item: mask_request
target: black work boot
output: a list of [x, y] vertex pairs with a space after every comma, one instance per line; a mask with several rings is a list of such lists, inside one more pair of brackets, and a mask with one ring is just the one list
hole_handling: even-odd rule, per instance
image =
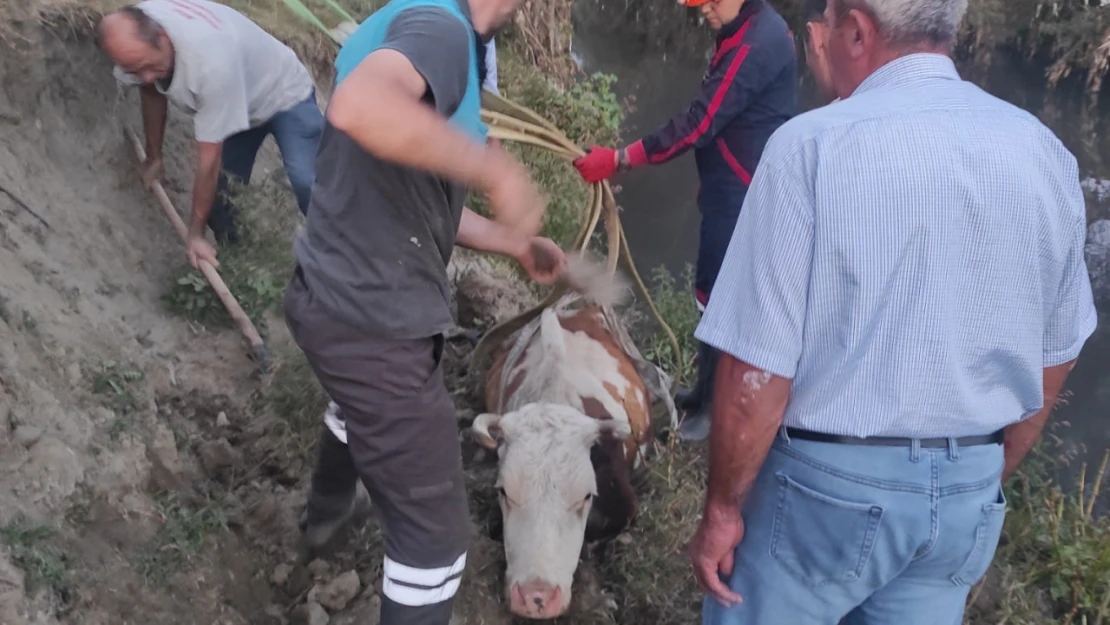
[[705, 440], [709, 434], [711, 418], [711, 408], [716, 366], [719, 358], [719, 352], [707, 344], [699, 343], [696, 365], [697, 369], [697, 379], [693, 388], [677, 393], [675, 399], [676, 407], [683, 416], [678, 429], [678, 436], [681, 441], [695, 442]]
[[364, 488], [359, 488], [359, 478], [347, 446], [325, 425], [322, 429], [318, 447], [317, 459], [306, 503], [302, 509], [298, 521], [298, 526], [301, 533], [298, 548], [302, 558], [307, 562], [320, 556], [325, 551], [353, 517], [370, 515], [370, 499]]

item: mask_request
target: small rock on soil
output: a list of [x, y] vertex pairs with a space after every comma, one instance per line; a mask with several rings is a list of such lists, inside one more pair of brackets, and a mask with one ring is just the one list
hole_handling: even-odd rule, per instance
[[292, 612], [292, 622], [296, 625], [328, 625], [330, 618], [327, 612], [317, 603], [310, 601], [299, 606]]
[[332, 613], [341, 611], [358, 595], [360, 588], [360, 581], [356, 571], [352, 570], [341, 575], [319, 589], [317, 593], [317, 601]]
[[293, 566], [283, 562], [276, 567], [271, 577], [271, 582], [278, 587], [283, 587], [286, 585], [293, 570]]
[[13, 437], [14, 441], [18, 444], [24, 447], [29, 448], [35, 444], [44, 434], [44, 429], [29, 425], [21, 425], [14, 430]]

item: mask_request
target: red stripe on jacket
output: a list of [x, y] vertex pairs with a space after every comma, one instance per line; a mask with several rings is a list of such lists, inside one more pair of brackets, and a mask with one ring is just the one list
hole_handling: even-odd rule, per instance
[[[750, 46], [739, 44], [751, 23], [750, 17], [736, 34], [731, 37], [722, 44], [717, 53], [719, 55], [726, 51], [739, 45], [739, 49], [721, 83], [716, 91], [705, 116], [695, 129], [688, 135], [674, 144], [671, 148], [661, 154], [649, 155], [650, 162], [655, 163], [664, 162], [677, 152], [693, 144], [708, 131], [712, 124], [714, 117], [720, 108], [734, 79], [750, 50]], [[737, 42], [730, 46], [733, 41]]]
[[729, 149], [726, 142], [719, 137], [716, 141], [718, 148], [724, 159], [743, 184], [750, 186], [752, 176], [739, 162]]

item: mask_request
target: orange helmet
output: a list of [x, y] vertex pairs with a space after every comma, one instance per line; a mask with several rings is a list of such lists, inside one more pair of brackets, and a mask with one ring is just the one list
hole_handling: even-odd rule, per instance
[[679, 4], [685, 6], [690, 7], [694, 7], [699, 6], [706, 3], [711, 0], [678, 0]]

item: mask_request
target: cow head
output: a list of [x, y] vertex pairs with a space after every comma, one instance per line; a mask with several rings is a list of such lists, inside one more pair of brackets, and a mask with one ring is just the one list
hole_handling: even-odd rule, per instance
[[506, 589], [511, 611], [516, 615], [536, 619], [551, 619], [563, 614], [570, 604], [572, 582], [583, 543], [586, 524], [597, 489], [597, 482], [590, 456], [591, 447], [604, 435], [623, 439], [631, 435], [628, 423], [594, 419], [569, 406], [546, 403], [532, 403], [504, 415], [484, 414], [477, 417], [472, 427], [474, 438], [485, 447], [498, 450], [499, 462], [498, 488], [504, 528], [504, 544], [507, 563]]

